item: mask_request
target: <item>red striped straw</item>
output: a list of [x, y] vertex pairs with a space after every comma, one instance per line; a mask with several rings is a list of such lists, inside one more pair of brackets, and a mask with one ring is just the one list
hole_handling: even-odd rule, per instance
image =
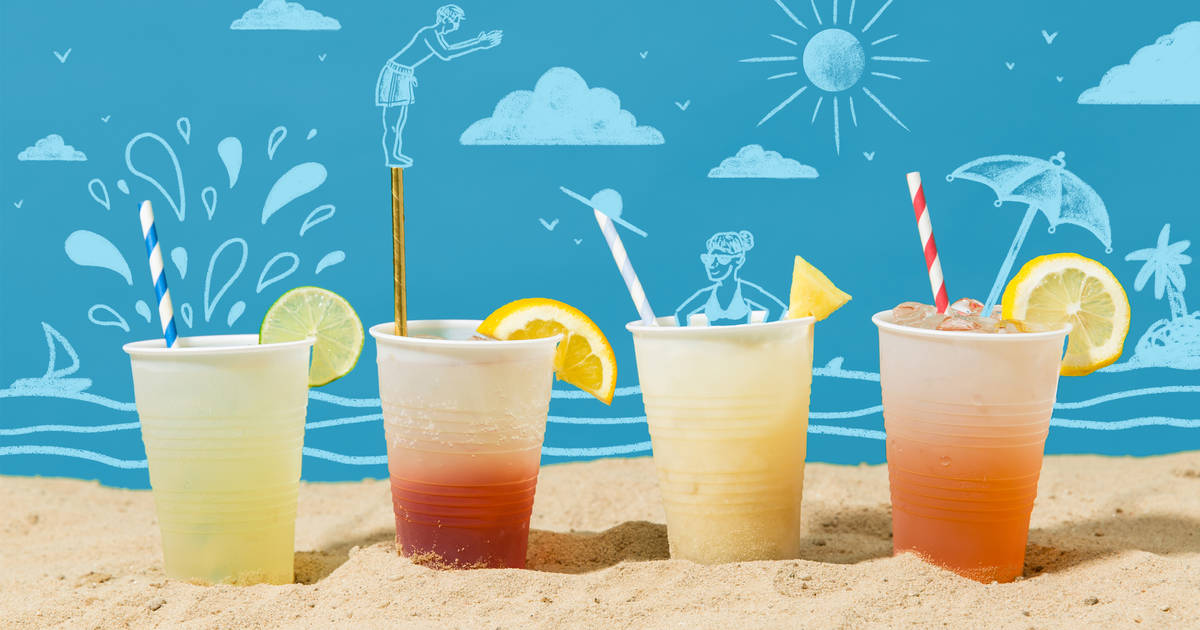
[[949, 305], [948, 295], [933, 234], [930, 216], [923, 189], [919, 172], [911, 172], [906, 175], [912, 200], [919, 233], [923, 248], [932, 291], [934, 296], [937, 312], [944, 313]]

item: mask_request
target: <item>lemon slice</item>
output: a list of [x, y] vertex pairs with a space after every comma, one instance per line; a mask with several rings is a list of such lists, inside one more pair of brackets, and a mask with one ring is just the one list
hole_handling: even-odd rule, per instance
[[791, 319], [813, 316], [819, 321], [824, 319], [851, 299], [851, 296], [838, 288], [823, 273], [800, 256], [796, 256], [795, 260], [789, 307], [787, 317]]
[[543, 298], [528, 298], [512, 302], [496, 310], [483, 321], [477, 330], [482, 334], [501, 340], [513, 340], [541, 338], [562, 334], [555, 358], [555, 370], [557, 378], [591, 394], [606, 404], [611, 404], [615, 389], [617, 370], [613, 349], [598, 326], [578, 309], [559, 301]]
[[1085, 375], [1113, 363], [1120, 357], [1130, 323], [1130, 309], [1125, 290], [1108, 268], [1096, 261], [1071, 252], [1039, 256], [1025, 264], [1005, 289], [1002, 300], [1002, 318], [1040, 326], [1060, 326], [1069, 322], [1072, 326], [1060, 373], [1064, 375]]
[[308, 286], [290, 290], [281, 296], [268, 310], [260, 327], [259, 340], [261, 344], [295, 341], [311, 337], [315, 338], [309, 372], [309, 386], [314, 387], [325, 385], [349, 373], [355, 366], [362, 350], [364, 339], [363, 327], [356, 313], [349, 303], [339, 295], [321, 288]]

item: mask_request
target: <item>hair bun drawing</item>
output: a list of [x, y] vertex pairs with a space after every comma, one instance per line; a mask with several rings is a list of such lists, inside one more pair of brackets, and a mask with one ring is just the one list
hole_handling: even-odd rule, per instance
[[737, 234], [741, 242], [741, 248], [743, 252], [750, 250], [754, 247], [754, 238], [752, 233], [746, 230], [742, 230]]

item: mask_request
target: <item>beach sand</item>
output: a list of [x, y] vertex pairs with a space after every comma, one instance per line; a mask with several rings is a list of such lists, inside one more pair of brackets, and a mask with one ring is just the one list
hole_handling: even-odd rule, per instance
[[1200, 460], [1199, 452], [1141, 459], [1088, 456], [1048, 456], [1033, 517], [1024, 578], [1011, 584], [979, 584], [927, 565], [910, 555], [892, 557], [886, 467], [809, 464], [806, 475], [803, 560], [705, 566], [669, 559], [665, 527], [651, 460], [644, 458], [555, 465], [542, 469], [533, 518], [528, 570], [438, 571], [415, 565], [395, 555], [389, 491], [385, 481], [306, 485], [301, 489], [296, 544], [296, 585], [201, 586], [164, 579], [151, 494], [72, 480], [0, 477], [0, 618], [5, 628], [675, 628], [916, 627], [1006, 628], [1099, 627], [1196, 628], [1200, 621]]

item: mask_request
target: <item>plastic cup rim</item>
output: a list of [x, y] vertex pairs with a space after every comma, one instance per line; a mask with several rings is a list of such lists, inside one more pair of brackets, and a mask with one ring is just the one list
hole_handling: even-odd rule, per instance
[[178, 338], [181, 343], [193, 339], [202, 339], [210, 341], [228, 341], [224, 344], [168, 348], [165, 343], [165, 339], [161, 337], [131, 342], [122, 346], [123, 351], [132, 356], [221, 355], [230, 355], [269, 352], [302, 346], [311, 347], [316, 341], [315, 336], [295, 341], [264, 344], [259, 343], [259, 334], [242, 334], [198, 335]]
[[[646, 325], [640, 320], [635, 320], [626, 324], [625, 329], [632, 333], [646, 332], [654, 334], [686, 336], [717, 335], [741, 332], [752, 328], [756, 330], [784, 328], [804, 324], [812, 325], [818, 320], [813, 316], [791, 319], [784, 319], [768, 322], [759, 322], [742, 324], [711, 326], [680, 326]], [[660, 320], [665, 318], [660, 316]]]
[[[416, 347], [459, 348], [483, 351], [504, 349], [509, 350], [516, 348], [555, 345], [564, 338], [561, 334], [543, 338], [520, 340], [489, 340], [488, 344], [473, 340], [460, 340], [434, 339], [395, 335], [392, 331], [395, 325], [394, 320], [373, 325], [369, 329], [369, 334], [379, 343], [386, 343]], [[412, 326], [470, 327], [473, 331], [481, 324], [483, 320], [463, 319], [430, 319], [428, 320], [409, 320], [410, 333]]]
[[1013, 333], [1009, 334], [985, 333], [966, 331], [949, 331], [919, 328], [897, 324], [884, 318], [890, 317], [891, 309], [875, 313], [870, 320], [880, 329], [918, 337], [931, 338], [957, 338], [985, 340], [990, 341], [996, 340], [1013, 341], [1025, 340], [1029, 341], [1042, 340], [1068, 334], [1073, 326], [1067, 324], [1062, 328], [1046, 331]]

